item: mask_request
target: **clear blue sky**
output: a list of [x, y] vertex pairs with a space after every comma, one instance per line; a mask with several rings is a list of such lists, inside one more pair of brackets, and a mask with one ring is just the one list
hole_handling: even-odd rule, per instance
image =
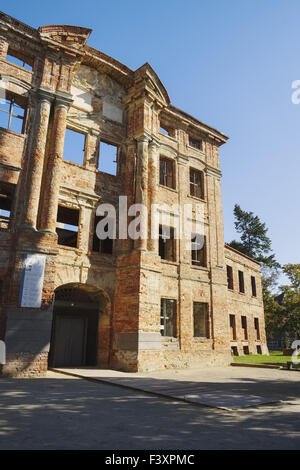
[[134, 70], [147, 61], [152, 65], [166, 88], [173, 104], [230, 136], [230, 141], [221, 148], [222, 183], [225, 235], [226, 242], [237, 237], [234, 230], [233, 207], [236, 202], [245, 210], [254, 212], [267, 225], [273, 248], [280, 263], [299, 263], [300, 218], [299, 213], [300, 143], [300, 105], [291, 103], [292, 82], [300, 78], [300, 0], [167, 0], [115, 0], [110, 2], [98, 0], [65, 0], [46, 2], [29, 0], [5, 2], [2, 7], [3, 11], [34, 27], [50, 24], [72, 24], [93, 28], [88, 44], [117, 59]]

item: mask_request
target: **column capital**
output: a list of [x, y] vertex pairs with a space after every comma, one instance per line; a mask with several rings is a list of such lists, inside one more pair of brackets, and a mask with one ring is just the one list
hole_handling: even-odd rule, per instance
[[67, 93], [61, 92], [56, 92], [55, 95], [55, 108], [65, 108], [68, 110], [70, 106], [73, 102], [73, 99], [71, 95]]
[[159, 149], [160, 145], [160, 143], [158, 139], [154, 137], [153, 137], [151, 141], [149, 143], [149, 150], [151, 150], [155, 151]]

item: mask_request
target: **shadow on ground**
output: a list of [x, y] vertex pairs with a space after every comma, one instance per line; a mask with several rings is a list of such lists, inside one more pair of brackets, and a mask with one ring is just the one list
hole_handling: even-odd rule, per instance
[[[280, 393], [288, 401], [282, 404], [230, 412], [212, 409], [106, 384], [61, 376], [53, 373], [51, 377], [38, 379], [16, 379], [0, 378], [0, 449], [117, 449], [122, 450], [159, 449], [295, 449], [300, 447], [299, 422], [300, 401], [298, 383], [271, 381], [263, 384], [274, 394]], [[252, 380], [239, 383], [205, 383], [205, 390], [225, 388], [233, 393], [241, 393], [244, 387], [249, 391], [253, 387], [253, 393], [257, 394], [258, 381]]]

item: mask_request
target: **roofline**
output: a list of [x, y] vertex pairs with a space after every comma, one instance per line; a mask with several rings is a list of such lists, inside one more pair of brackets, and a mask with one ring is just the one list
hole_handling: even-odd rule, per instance
[[260, 262], [237, 250], [226, 244], [224, 246], [230, 250], [236, 253], [237, 254], [242, 256], [259, 265], [260, 267]]
[[229, 138], [229, 136], [206, 124], [194, 117], [171, 104], [168, 107], [169, 110], [181, 115], [187, 119], [192, 121], [195, 124], [202, 127], [204, 131], [208, 131], [211, 132], [214, 137], [216, 137], [222, 141], [222, 143], [226, 143]]

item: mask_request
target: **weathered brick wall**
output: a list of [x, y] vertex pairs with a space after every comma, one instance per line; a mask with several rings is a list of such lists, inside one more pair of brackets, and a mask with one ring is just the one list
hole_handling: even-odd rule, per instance
[[[0, 128], [0, 181], [17, 184], [10, 229], [0, 231], [0, 280], [4, 281], [5, 293], [0, 303], [0, 336], [14, 339], [14, 351], [9, 351], [5, 374], [37, 375], [45, 373], [51, 335], [54, 291], [66, 285], [93, 290], [99, 303], [97, 366], [135, 371], [209, 364], [226, 364], [230, 362], [229, 312], [234, 310], [238, 316], [246, 306], [249, 317], [258, 316], [261, 322], [261, 345], [265, 342], [261, 298], [250, 299], [247, 292], [242, 303], [239, 294], [227, 292], [226, 262], [243, 263], [242, 258], [226, 249], [227, 259], [225, 263], [219, 155], [219, 147], [228, 140], [225, 135], [172, 106], [166, 90], [149, 63], [135, 71], [85, 44], [91, 30], [74, 26], [45, 26], [36, 30], [0, 13], [5, 28], [0, 33], [0, 74], [7, 76], [7, 90], [28, 99], [24, 133], [20, 134]], [[165, 204], [168, 211], [173, 212], [172, 205], [191, 204], [193, 220], [196, 213], [196, 206], [200, 204], [207, 245], [207, 267], [198, 267], [191, 264], [190, 244], [183, 240], [176, 240], [176, 258], [172, 263], [160, 259], [157, 240], [115, 240], [112, 256], [92, 252], [95, 210], [100, 202], [110, 202], [117, 207], [119, 195], [128, 196], [128, 204], [144, 203], [150, 211], [151, 204]], [[18, 304], [24, 256], [29, 253], [45, 254], [46, 259], [41, 309], [21, 309]], [[79, 211], [77, 247], [58, 246], [56, 224], [58, 204]], [[161, 298], [175, 299], [177, 303], [176, 338], [161, 337], [160, 320]], [[117, 174], [113, 175], [98, 171], [100, 141], [118, 146]], [[193, 334], [193, 302], [205, 302], [209, 305], [208, 338], [195, 338]], [[83, 160], [76, 164], [64, 151], [65, 131], [67, 127], [84, 135], [84, 149], [78, 149]], [[159, 184], [159, 159], [162, 155], [174, 161], [176, 185], [173, 190]], [[189, 168], [201, 170], [204, 176], [204, 198], [200, 199], [190, 196]], [[32, 64], [32, 71], [11, 63], [6, 54], [14, 51]], [[196, 149], [189, 144], [189, 134], [203, 141], [202, 149]], [[170, 136], [160, 132], [160, 120], [170, 129]], [[26, 327], [32, 330], [31, 343], [26, 341]], [[247, 261], [247, 270], [257, 269], [257, 265]], [[249, 341], [254, 345], [253, 334], [249, 323]], [[36, 341], [40, 331], [44, 345]], [[257, 271], [257, 289], [259, 293], [259, 275]], [[151, 219], [149, 215], [149, 235]]]

